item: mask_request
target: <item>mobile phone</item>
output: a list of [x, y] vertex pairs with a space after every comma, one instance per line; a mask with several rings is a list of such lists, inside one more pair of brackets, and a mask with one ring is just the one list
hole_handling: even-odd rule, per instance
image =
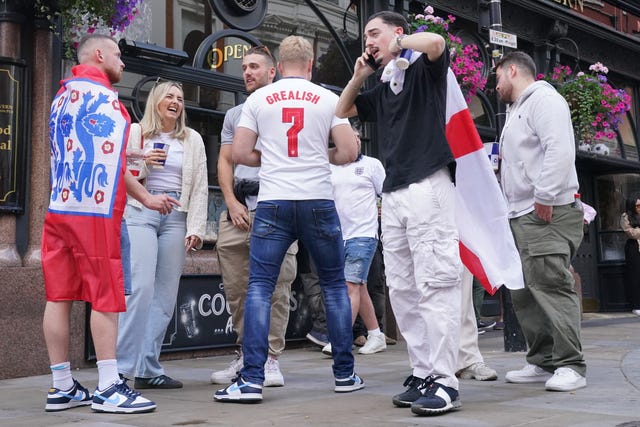
[[374, 71], [379, 69], [380, 65], [380, 63], [376, 61], [374, 57], [370, 54], [369, 54], [367, 59], [366, 60], [367, 65], [374, 70]]

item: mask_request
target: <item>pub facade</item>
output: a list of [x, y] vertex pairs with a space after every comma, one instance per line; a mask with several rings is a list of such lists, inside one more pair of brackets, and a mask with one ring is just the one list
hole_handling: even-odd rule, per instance
[[[640, 169], [637, 127], [640, 62], [631, 60], [640, 52], [640, 8], [630, 1], [606, 0], [506, 0], [495, 2], [455, 0], [439, 1], [258, 0], [251, 2], [228, 0], [143, 0], [138, 3], [139, 14], [118, 37], [126, 68], [117, 90], [135, 122], [141, 119], [147, 94], [158, 78], [177, 80], [183, 84], [188, 124], [202, 135], [206, 148], [210, 190], [209, 217], [204, 250], [188, 254], [174, 318], [165, 338], [164, 351], [172, 357], [193, 357], [231, 346], [235, 340], [225, 299], [215, 249], [217, 219], [224, 206], [217, 182], [216, 168], [220, 134], [225, 112], [246, 99], [241, 73], [242, 53], [254, 45], [265, 45], [277, 56], [277, 45], [289, 34], [303, 35], [313, 43], [316, 59], [313, 81], [338, 92], [348, 82], [355, 59], [363, 51], [362, 34], [367, 16], [379, 10], [394, 10], [403, 14], [420, 13], [430, 4], [438, 16], [456, 15], [457, 19], [452, 31], [466, 42], [478, 45], [489, 84], [470, 101], [469, 108], [484, 142], [497, 141], [504, 114], [492, 88], [491, 60], [510, 48], [490, 42], [489, 28], [517, 36], [517, 48], [532, 54], [540, 72], [547, 72], [557, 64], [566, 64], [577, 70], [587, 70], [590, 63], [601, 62], [610, 67], [609, 80], [632, 96], [632, 106], [615, 137], [604, 141], [609, 155], [578, 151], [577, 163], [583, 200], [598, 210], [596, 220], [585, 228], [585, 238], [573, 265], [582, 278], [583, 308], [589, 311], [618, 311], [630, 309], [622, 282], [624, 234], [618, 224], [625, 196], [640, 189]], [[48, 372], [48, 363], [41, 327], [44, 297], [40, 258], [40, 236], [49, 196], [49, 164], [48, 127], [49, 104], [58, 87], [58, 80], [68, 75], [72, 61], [63, 42], [61, 22], [34, 9], [35, 3], [46, 3], [55, 8], [57, 2], [10, 0], [0, 3], [0, 300], [5, 308], [0, 314], [0, 329], [4, 351], [0, 352], [0, 379]], [[93, 354], [87, 326], [87, 308], [77, 302], [72, 314], [71, 362], [75, 366], [91, 366]], [[310, 321], [301, 286], [294, 284], [291, 301], [291, 319], [286, 337], [291, 340], [303, 339]], [[369, 155], [377, 156], [376, 136], [372, 127], [364, 126], [363, 149]], [[387, 314], [387, 330], [393, 329], [393, 315]]]

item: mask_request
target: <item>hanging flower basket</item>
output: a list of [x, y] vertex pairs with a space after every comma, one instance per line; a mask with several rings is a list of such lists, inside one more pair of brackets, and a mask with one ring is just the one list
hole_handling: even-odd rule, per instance
[[62, 39], [65, 59], [73, 59], [78, 44], [83, 35], [95, 33], [107, 34], [114, 37], [126, 29], [139, 13], [138, 6], [143, 0], [35, 0], [34, 6], [36, 14], [47, 17], [52, 23], [57, 17], [61, 18], [62, 27], [58, 32]]
[[606, 75], [610, 70], [598, 61], [589, 67], [589, 73], [579, 72], [574, 74], [569, 66], [557, 65], [549, 75], [538, 75], [538, 79], [543, 79], [554, 85], [560, 94], [566, 99], [571, 111], [571, 116], [576, 138], [581, 149], [585, 151], [591, 151], [591, 146], [599, 145], [602, 140], [616, 138], [616, 132], [623, 120], [625, 114], [631, 109], [631, 99], [624, 89], [615, 89], [608, 82]]
[[439, 34], [445, 39], [450, 50], [450, 65], [465, 96], [466, 101], [468, 104], [478, 91], [484, 90], [487, 80], [483, 74], [484, 64], [480, 58], [478, 46], [474, 44], [469, 44], [465, 45], [460, 38], [449, 32], [451, 24], [455, 23], [456, 17], [452, 15], [448, 15], [447, 19], [434, 15], [434, 10], [432, 6], [427, 6], [422, 14], [410, 15], [409, 24], [412, 33], [423, 32], [431, 32]]

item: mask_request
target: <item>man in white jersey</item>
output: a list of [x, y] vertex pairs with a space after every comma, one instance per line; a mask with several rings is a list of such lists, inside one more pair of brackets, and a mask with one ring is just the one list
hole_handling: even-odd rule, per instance
[[[236, 344], [241, 347], [243, 334], [244, 306], [248, 286], [250, 229], [254, 217], [259, 185], [259, 168], [242, 165], [233, 165], [231, 150], [235, 130], [240, 119], [242, 104], [227, 111], [221, 134], [221, 144], [217, 167], [219, 181], [227, 209], [220, 217], [218, 235], [216, 246], [224, 286], [225, 296], [231, 311], [233, 327], [237, 334]], [[291, 285], [296, 276], [296, 261], [297, 243], [293, 243], [288, 251], [281, 268], [279, 277], [272, 300], [269, 333], [269, 356], [265, 365], [265, 379], [264, 386], [284, 386], [284, 378], [279, 368], [278, 358], [285, 348], [285, 335], [289, 317], [289, 302]], [[245, 88], [250, 93], [273, 82], [276, 72], [275, 60], [266, 46], [257, 46], [249, 49], [244, 55], [242, 65]], [[243, 365], [242, 353], [240, 351], [226, 369], [213, 372], [211, 376], [211, 383], [226, 384], [231, 382]]]
[[[331, 92], [310, 82], [314, 53], [309, 42], [298, 36], [288, 36], [280, 45], [278, 66], [282, 77], [279, 81], [257, 90], [246, 100], [232, 145], [233, 161], [250, 166], [260, 166], [260, 187], [250, 246], [250, 270], [249, 287], [245, 303], [243, 350], [244, 365], [235, 383], [214, 393], [214, 400], [251, 403], [261, 401], [264, 378], [264, 364], [267, 358], [270, 303], [282, 261], [289, 246], [297, 239], [308, 249], [317, 268], [325, 300], [329, 339], [333, 346], [335, 392], [350, 392], [364, 387], [364, 382], [354, 373], [354, 359], [351, 352], [352, 338], [350, 307], [344, 276], [344, 254], [340, 224], [334, 204], [329, 163], [342, 164], [355, 160], [358, 149], [348, 120], [337, 118], [334, 113], [338, 97]], [[336, 147], [328, 150], [329, 136]], [[257, 142], [261, 151], [256, 150]]]
[[[345, 276], [352, 309], [352, 323], [355, 322], [356, 316], [360, 315], [368, 331], [366, 344], [357, 351], [361, 354], [373, 354], [386, 349], [386, 339], [379, 326], [373, 304], [367, 288], [367, 279], [372, 260], [377, 247], [378, 227], [378, 212], [375, 197], [381, 194], [385, 173], [384, 167], [378, 159], [360, 154], [356, 161], [345, 165], [331, 165], [333, 187], [335, 202], [341, 224], [345, 251]], [[354, 128], [354, 133], [360, 149], [360, 135], [358, 130]], [[326, 354], [331, 354], [331, 344], [328, 344], [322, 351]]]

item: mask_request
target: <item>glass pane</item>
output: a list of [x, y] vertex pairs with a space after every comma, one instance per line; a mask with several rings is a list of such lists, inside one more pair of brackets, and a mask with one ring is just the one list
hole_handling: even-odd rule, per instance
[[639, 161], [637, 143], [630, 120], [631, 116], [630, 114], [626, 114], [619, 128], [619, 132], [622, 140], [624, 150], [625, 158], [629, 160]]
[[620, 230], [619, 221], [624, 208], [624, 201], [628, 195], [640, 190], [640, 175], [634, 174], [620, 174], [616, 175], [605, 175], [596, 177], [596, 182], [597, 202], [595, 207], [598, 213], [597, 219], [598, 223], [598, 229], [601, 231], [616, 231]]
[[[617, 137], [617, 134], [616, 137], [612, 139], [607, 138], [603, 136], [598, 142], [591, 147], [591, 151], [596, 154], [599, 155], [618, 158], [622, 158], [622, 155]], [[601, 147], [603, 143], [606, 148]]]
[[600, 235], [600, 261], [623, 261], [625, 256], [624, 253], [624, 246], [627, 239], [625, 234], [622, 231], [617, 233], [608, 233]]
[[468, 106], [471, 115], [475, 124], [477, 125], [489, 127], [491, 126], [491, 122], [486, 106], [480, 97], [476, 95], [471, 100]]

